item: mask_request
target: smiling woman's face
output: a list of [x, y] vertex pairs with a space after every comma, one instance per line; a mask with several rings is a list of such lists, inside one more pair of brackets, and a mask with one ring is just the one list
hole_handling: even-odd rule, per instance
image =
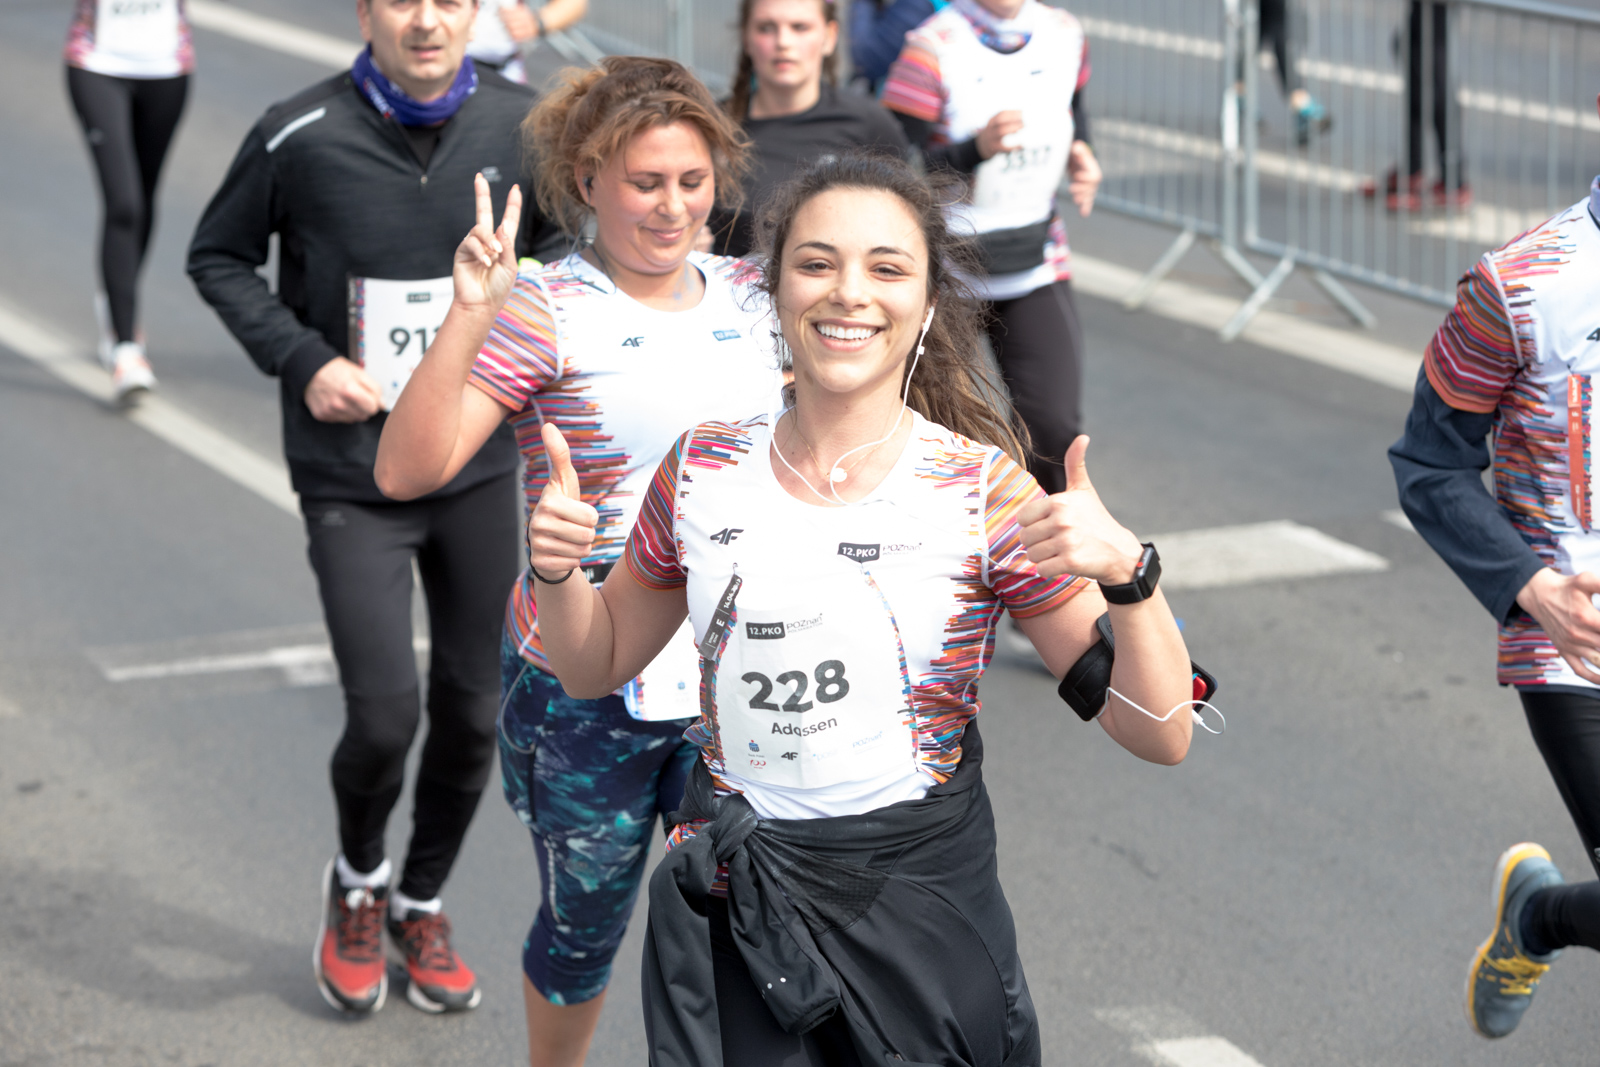
[[890, 390], [898, 397], [903, 364], [915, 344], [927, 311], [928, 251], [920, 226], [908, 207], [896, 195], [876, 189], [836, 188], [813, 197], [797, 212], [784, 245], [775, 301], [783, 334], [793, 354], [797, 385], [842, 395]]
[[693, 124], [680, 122], [649, 128], [637, 134], [595, 175], [579, 175], [596, 216], [598, 243], [605, 256], [629, 270], [643, 274], [665, 274], [681, 267], [713, 206], [715, 195], [712, 155], [705, 137]]

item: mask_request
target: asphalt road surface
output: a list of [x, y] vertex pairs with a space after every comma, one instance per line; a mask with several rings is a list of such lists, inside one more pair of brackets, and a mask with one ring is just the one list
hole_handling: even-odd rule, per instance
[[[1467, 960], [1489, 926], [1490, 871], [1501, 848], [1539, 839], [1572, 878], [1589, 876], [1581, 846], [1530, 742], [1514, 695], [1494, 687], [1492, 623], [1415, 535], [1383, 518], [1396, 505], [1385, 452], [1409, 403], [1401, 391], [1083, 296], [1089, 352], [1090, 472], [1115, 513], [1141, 536], [1289, 521], [1344, 572], [1188, 588], [1174, 566], [1167, 581], [1195, 656], [1221, 679], [1227, 734], [1199, 736], [1180, 768], [1143, 766], [1072, 715], [1027, 660], [1005, 656], [985, 678], [983, 720], [1002, 867], [1051, 1064], [1303, 1067], [1593, 1063], [1597, 959], [1574, 949], [1554, 967], [1520, 1032], [1496, 1045], [1470, 1034], [1460, 1004]], [[527, 836], [491, 786], [445, 895], [460, 950], [482, 976], [484, 1006], [467, 1016], [425, 1017], [396, 996], [377, 1017], [349, 1021], [326, 1008], [310, 979], [320, 870], [336, 846], [326, 767], [343, 711], [318, 646], [320, 612], [298, 520], [19, 357], [0, 339], [0, 1066], [517, 1064], [524, 1052], [518, 957], [538, 889]], [[203, 30], [196, 33], [200, 67], [166, 178], [143, 298], [150, 349], [167, 400], [266, 457], [278, 455], [276, 384], [260, 377], [195, 295], [180, 269], [191, 227], [253, 118], [327, 70]], [[96, 204], [57, 54], [70, 7], [64, 0], [8, 0], [0, 19], [0, 301], [88, 355]], [[624, 947], [590, 1062], [601, 1067], [645, 1063], [636, 989], [642, 913]], [[1102, 217], [1075, 227], [1078, 247], [1140, 267], [1161, 235]], [[350, 38], [354, 19], [314, 0], [278, 0], [255, 9]], [[1438, 313], [1376, 299], [1386, 335], [1413, 344]], [[1329, 317], [1308, 290], [1287, 290], [1275, 307]], [[390, 843], [398, 853], [410, 827], [396, 817]]]

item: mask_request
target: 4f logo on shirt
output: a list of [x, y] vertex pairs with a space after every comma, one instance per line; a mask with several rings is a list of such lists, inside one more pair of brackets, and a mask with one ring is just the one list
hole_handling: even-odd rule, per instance
[[1600, 341], [1600, 328], [1598, 328], [1590, 333], [1586, 339], [1592, 342], [1596, 341]]
[[643, 337], [641, 336], [625, 338], [622, 343], [622, 347], [640, 347]]
[[743, 528], [725, 528], [710, 535], [710, 540], [717, 542], [723, 545], [727, 545], [733, 540], [737, 539], [738, 535], [744, 532]]

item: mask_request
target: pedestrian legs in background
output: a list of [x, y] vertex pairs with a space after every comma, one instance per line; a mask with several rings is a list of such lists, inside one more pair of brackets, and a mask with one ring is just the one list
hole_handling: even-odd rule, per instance
[[1030, 432], [1032, 454], [1028, 468], [1047, 493], [1060, 493], [1067, 487], [1061, 458], [1081, 429], [1082, 359], [1083, 335], [1070, 283], [1063, 280], [1044, 286], [1016, 299], [995, 301], [988, 331], [998, 365], [1014, 406]]
[[[1476, 1031], [1487, 1038], [1504, 1037], [1515, 1029], [1530, 1005], [1538, 984], [1564, 947], [1577, 945], [1600, 950], [1600, 881], [1566, 884], [1543, 847], [1524, 842], [1505, 851], [1496, 868], [1494, 890], [1496, 927], [1474, 956], [1467, 979], [1466, 1002], [1468, 1017]], [[1523, 689], [1521, 696], [1530, 729], [1573, 819], [1592, 864], [1600, 874], [1600, 696], [1567, 692], [1545, 693]]]
[[[1449, 72], [1449, 6], [1440, 0], [1411, 0], [1406, 25], [1398, 40], [1405, 67], [1405, 168], [1392, 168], [1384, 177], [1381, 188], [1388, 210], [1418, 212], [1429, 206], [1460, 210], [1471, 206], [1473, 195], [1464, 171], [1461, 147], [1461, 110]], [[1425, 130], [1429, 124], [1432, 128], [1439, 157], [1440, 178], [1428, 183]], [[1364, 196], [1375, 197], [1380, 191], [1380, 183], [1369, 181], [1363, 185]]]
[[[353, 943], [358, 956], [368, 948], [365, 926], [351, 933], [335, 928], [345, 917], [338, 904], [359, 887], [373, 890], [376, 904], [356, 895], [345, 910], [360, 916], [383, 902], [377, 913], [408, 973], [407, 999], [426, 1012], [474, 1008], [479, 998], [474, 975], [450, 947], [450, 927], [438, 897], [464, 838], [491, 769], [499, 694], [498, 641], [504, 602], [515, 575], [519, 522], [512, 504], [516, 475], [508, 474], [444, 498], [401, 504], [304, 500], [309, 548], [346, 700], [347, 724], [330, 764], [341, 850], [333, 876], [339, 891], [328, 893], [320, 945]], [[413, 557], [426, 591], [431, 633], [427, 735], [417, 776], [412, 836], [399, 883], [391, 890], [384, 840], [388, 817], [402, 790], [405, 761], [421, 717], [411, 619]], [[336, 990], [329, 1000], [351, 1010], [376, 1010], [383, 998], [359, 987]], [[318, 976], [326, 994], [332, 969], [325, 966]]]
[[68, 66], [67, 75], [69, 93], [95, 163], [103, 207], [99, 261], [101, 295], [96, 304], [102, 362], [112, 372], [115, 397], [123, 402], [155, 387], [156, 381], [147, 360], [137, 315], [137, 283], [153, 230], [156, 191], [162, 167], [185, 105], [189, 76], [166, 78], [120, 78]]
[[1280, 85], [1293, 117], [1296, 144], [1303, 147], [1308, 145], [1312, 134], [1325, 132], [1331, 128], [1332, 120], [1325, 108], [1305, 87], [1297, 65], [1297, 55], [1305, 39], [1304, 12], [1294, 0], [1259, 0], [1259, 47], [1265, 49], [1270, 46], [1274, 54]]

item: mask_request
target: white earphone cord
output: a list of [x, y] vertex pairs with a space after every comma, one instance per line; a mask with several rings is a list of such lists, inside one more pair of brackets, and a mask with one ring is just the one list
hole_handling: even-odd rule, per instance
[[[887, 434], [879, 440], [855, 447], [840, 455], [833, 463], [828, 478], [828, 485], [832, 501], [842, 506], [850, 506], [851, 502], [843, 500], [837, 493], [837, 484], [832, 477], [832, 470], [838, 470], [848, 456], [858, 451], [879, 446], [890, 439], [898, 429], [908, 404], [910, 382], [924, 351], [924, 342], [936, 309], [930, 307], [924, 322], [914, 355], [913, 362], [904, 382], [902, 407]], [[788, 462], [781, 447], [775, 447], [781, 462], [815, 494], [826, 503], [831, 502]], [[773, 431], [775, 435], [777, 418], [773, 420]]]
[[[1181, 701], [1162, 716], [1155, 715], [1113, 688], [1108, 687], [1108, 692], [1136, 710], [1158, 722], [1165, 722], [1181, 708], [1190, 707], [1194, 723], [1214, 735], [1221, 735], [1226, 730], [1226, 721], [1221, 711], [1208, 701], [1200, 700], [1191, 700]], [[1199, 712], [1200, 707], [1208, 708], [1215, 713], [1221, 724], [1221, 729], [1212, 729]]]

